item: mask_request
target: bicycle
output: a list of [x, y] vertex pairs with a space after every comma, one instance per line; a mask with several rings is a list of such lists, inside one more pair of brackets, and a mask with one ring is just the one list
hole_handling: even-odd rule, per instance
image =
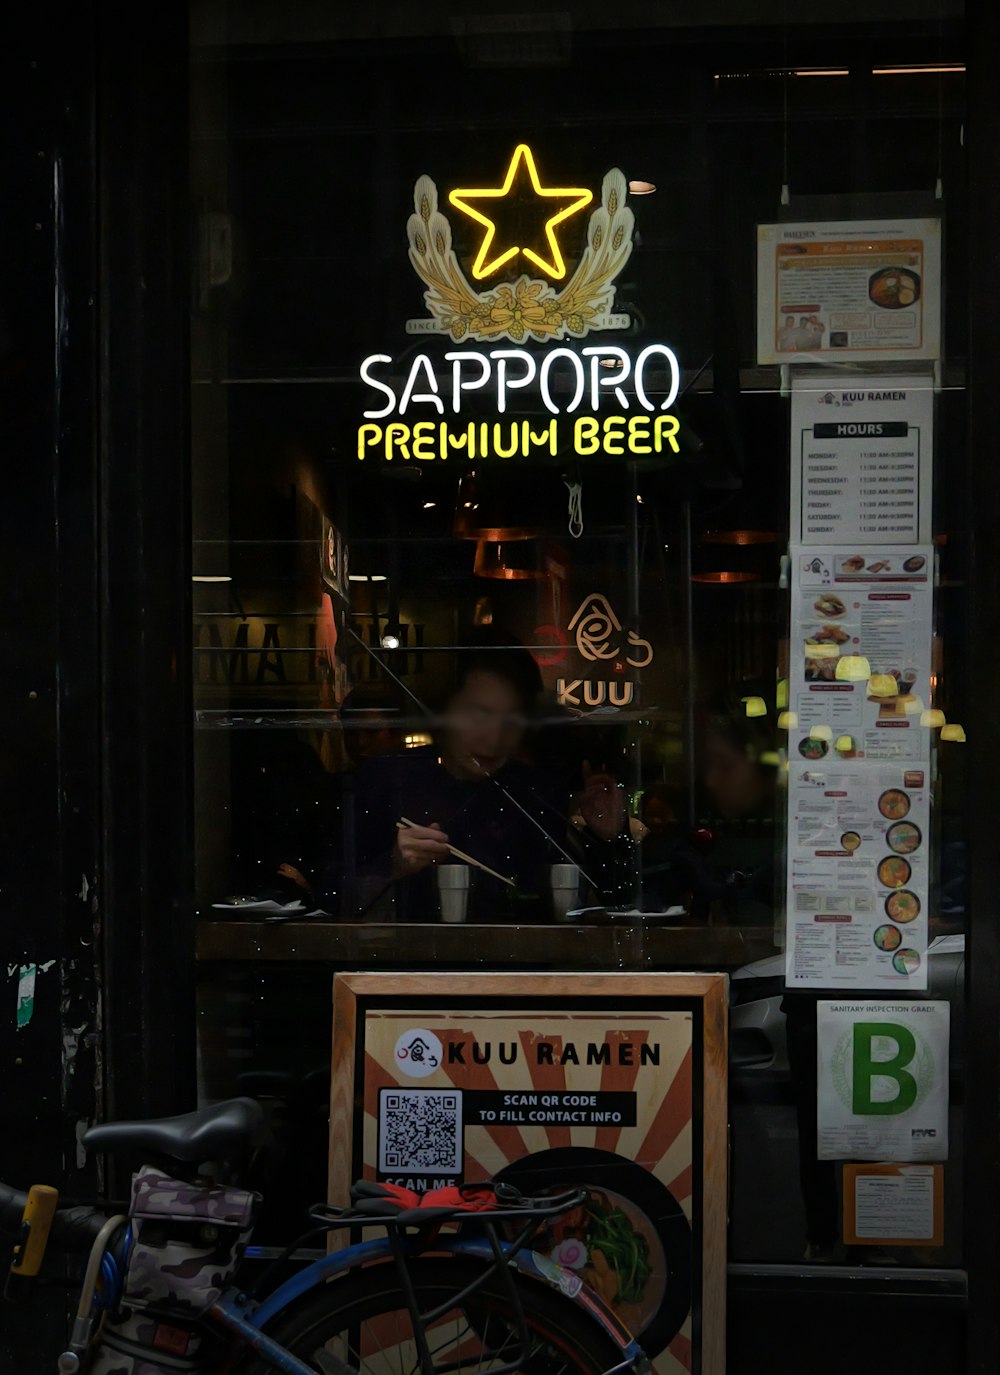
[[[321, 1204], [309, 1210], [310, 1225], [254, 1283], [242, 1283], [257, 1194], [204, 1177], [197, 1171], [206, 1161], [247, 1162], [263, 1133], [263, 1111], [256, 1101], [243, 1097], [170, 1118], [96, 1125], [82, 1139], [90, 1151], [137, 1154], [159, 1163], [142, 1167], [134, 1177], [130, 1213], [108, 1212], [109, 1205], [60, 1207], [55, 1190], [36, 1185], [27, 1195], [0, 1183], [0, 1229], [17, 1235], [10, 1283], [25, 1286], [40, 1272], [47, 1244], [88, 1256], [71, 1338], [56, 1367], [62, 1375], [143, 1375], [182, 1370], [217, 1375], [260, 1375], [272, 1369], [293, 1375], [451, 1375], [513, 1375], [648, 1375], [649, 1363], [628, 1330], [576, 1274], [532, 1251], [530, 1243], [547, 1221], [580, 1204], [586, 1195], [577, 1189], [533, 1199], [502, 1183], [465, 1187], [419, 1198], [388, 1186], [356, 1184], [349, 1208]], [[327, 1253], [284, 1279], [277, 1278], [306, 1242], [346, 1228], [353, 1234], [373, 1226], [383, 1234]]]

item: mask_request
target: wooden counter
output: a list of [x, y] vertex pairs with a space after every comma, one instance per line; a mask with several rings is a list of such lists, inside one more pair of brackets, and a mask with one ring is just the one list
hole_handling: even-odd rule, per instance
[[197, 958], [203, 962], [324, 962], [343, 969], [446, 968], [474, 970], [531, 969], [594, 969], [713, 970], [732, 969], [775, 952], [767, 928], [643, 926], [640, 922], [599, 925], [530, 925], [366, 924], [311, 920], [296, 923], [268, 924], [258, 919], [204, 920], [197, 927]]

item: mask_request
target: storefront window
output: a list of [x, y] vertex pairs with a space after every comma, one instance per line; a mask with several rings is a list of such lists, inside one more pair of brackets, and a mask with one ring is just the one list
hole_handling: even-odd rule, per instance
[[[854, 23], [777, 25], [765, 6], [754, 25], [676, 29], [659, 6], [635, 5], [602, 20], [529, 14], [362, 24], [292, 3], [271, 16], [196, 0], [193, 9], [193, 186], [198, 248], [192, 317], [197, 889], [204, 920], [353, 924], [697, 928], [706, 956], [733, 973], [734, 1259], [788, 1261], [842, 1255], [840, 1181], [816, 1140], [816, 1000], [845, 996], [952, 999], [952, 1062], [960, 1046], [964, 907], [961, 784], [963, 687], [951, 669], [962, 638], [963, 312], [963, 54], [949, 11], [916, 23], [904, 4]], [[208, 1083], [233, 1088], [236, 1071], [281, 1065], [265, 1019], [233, 1032], [236, 1058], [202, 1045]], [[915, 1257], [936, 1265], [961, 1259], [958, 1190], [947, 1188], [946, 1240]], [[234, 953], [230, 987], [248, 1008], [258, 996]], [[957, 1177], [961, 1125], [953, 1094], [948, 1178]], [[490, 960], [486, 932], [469, 934], [469, 962]], [[828, 265], [856, 255], [865, 275], [834, 277]], [[316, 1061], [329, 1024], [317, 1020]]]

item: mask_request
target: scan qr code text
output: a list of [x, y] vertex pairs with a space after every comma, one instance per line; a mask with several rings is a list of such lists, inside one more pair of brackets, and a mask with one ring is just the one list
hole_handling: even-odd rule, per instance
[[432, 1170], [439, 1173], [458, 1175], [462, 1172], [462, 1097], [460, 1092], [451, 1090], [383, 1089], [380, 1094], [379, 1133], [379, 1172]]

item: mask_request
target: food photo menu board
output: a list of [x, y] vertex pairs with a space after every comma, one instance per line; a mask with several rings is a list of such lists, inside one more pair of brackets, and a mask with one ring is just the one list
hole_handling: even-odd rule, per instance
[[758, 225], [758, 302], [757, 361], [763, 365], [812, 359], [873, 362], [900, 359], [937, 359], [940, 355], [940, 273], [941, 221], [935, 218], [767, 224]]
[[933, 545], [792, 547], [792, 640], [788, 715], [788, 832], [786, 981], [789, 987], [925, 988], [928, 920], [931, 734], [924, 713], [931, 699], [931, 653], [933, 602]]

